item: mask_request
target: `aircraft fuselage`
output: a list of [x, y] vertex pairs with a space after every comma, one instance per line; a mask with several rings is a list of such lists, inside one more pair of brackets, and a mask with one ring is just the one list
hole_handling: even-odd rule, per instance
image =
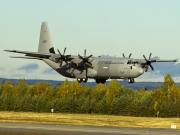
[[[144, 73], [144, 71], [142, 67], [132, 59], [130, 58], [109, 58], [93, 57], [92, 60], [92, 67], [94, 68], [88, 67], [87, 70], [87, 77], [89, 78], [93, 78], [97, 80], [100, 79], [100, 80], [115, 79], [127, 79], [134, 78], [138, 77]], [[64, 63], [60, 69], [57, 64], [58, 63], [45, 59], [44, 58], [44, 62], [45, 62], [53, 68], [60, 74], [66, 77], [72, 78], [85, 79], [86, 77], [85, 71], [84, 71], [82, 66], [81, 65], [79, 66], [71, 62], [68, 67], [65, 63]]]

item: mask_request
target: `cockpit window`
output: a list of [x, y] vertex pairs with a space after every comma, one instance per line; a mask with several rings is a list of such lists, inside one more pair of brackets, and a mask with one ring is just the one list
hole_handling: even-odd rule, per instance
[[127, 64], [131, 64], [133, 62], [130, 60], [128, 60]]
[[128, 60], [127, 64], [135, 64], [133, 65], [138, 64], [140, 64], [136, 61]]

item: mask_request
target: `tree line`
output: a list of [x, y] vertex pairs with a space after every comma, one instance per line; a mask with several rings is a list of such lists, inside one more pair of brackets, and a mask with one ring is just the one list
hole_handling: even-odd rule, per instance
[[55, 86], [47, 82], [38, 82], [32, 85], [28, 85], [25, 79], [19, 79], [18, 83], [14, 85], [11, 81], [1, 82], [0, 85], [0, 111], [8, 111], [41, 112], [49, 112], [53, 108], [55, 112], [70, 113], [102, 114], [106, 114], [128, 116], [159, 117], [180, 117], [180, 87], [176, 85], [176, 84], [169, 73], [164, 77], [164, 81], [161, 88], [156, 88], [152, 90], [147, 90], [143, 88], [139, 90], [134, 90], [121, 85], [117, 80], [112, 80], [107, 84], [101, 84], [101, 83], [91, 87], [88, 85], [84, 86], [76, 81], [70, 82], [66, 79], [62, 84]]

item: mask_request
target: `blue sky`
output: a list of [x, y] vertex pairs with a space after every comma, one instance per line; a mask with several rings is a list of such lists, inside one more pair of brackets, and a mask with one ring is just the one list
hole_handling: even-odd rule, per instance
[[[87, 49], [87, 55], [92, 54], [96, 56], [104, 54], [112, 56], [121, 57], [123, 52], [127, 55], [132, 52], [132, 58], [143, 58], [143, 53], [148, 57], [150, 52], [152, 52], [154, 58], [156, 56], [161, 59], [180, 59], [180, 15], [179, 0], [153, 0], [149, 1], [141, 0], [74, 0], [57, 0], [49, 1], [39, 0], [37, 1], [33, 0], [29, 1], [25, 0], [13, 1], [15, 2], [2, 0], [0, 3], [0, 34], [1, 38], [0, 43], [1, 56], [0, 77], [11, 78], [40, 79], [64, 80], [65, 78], [54, 71], [50, 70], [49, 66], [41, 61], [17, 59], [12, 59], [7, 56], [17, 56], [17, 54], [4, 52], [5, 49], [12, 49], [30, 51], [37, 51], [41, 24], [44, 21], [48, 22], [54, 47], [62, 50], [67, 46], [67, 54], [83, 54], [84, 49]], [[138, 81], [163, 81], [163, 76], [168, 72], [172, 73], [175, 80], [180, 81], [180, 75], [178, 72], [179, 68], [179, 64], [174, 65], [170, 64], [171, 68], [167, 68], [167, 64], [156, 64], [156, 71], [152, 73], [151, 71], [135, 80]]]

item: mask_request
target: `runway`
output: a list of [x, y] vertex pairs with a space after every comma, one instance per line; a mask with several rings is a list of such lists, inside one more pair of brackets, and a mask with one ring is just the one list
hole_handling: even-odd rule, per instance
[[0, 122], [0, 131], [13, 131], [27, 133], [31, 132], [32, 133], [42, 133], [47, 134], [45, 133], [51, 134], [58, 135], [56, 134], [63, 135], [148, 135], [178, 135], [180, 134], [180, 130], [178, 129], [157, 129], [139, 128], [131, 128], [115, 127], [111, 127], [93, 126], [78, 126], [64, 125], [38, 124], [17, 123], [2, 122]]

